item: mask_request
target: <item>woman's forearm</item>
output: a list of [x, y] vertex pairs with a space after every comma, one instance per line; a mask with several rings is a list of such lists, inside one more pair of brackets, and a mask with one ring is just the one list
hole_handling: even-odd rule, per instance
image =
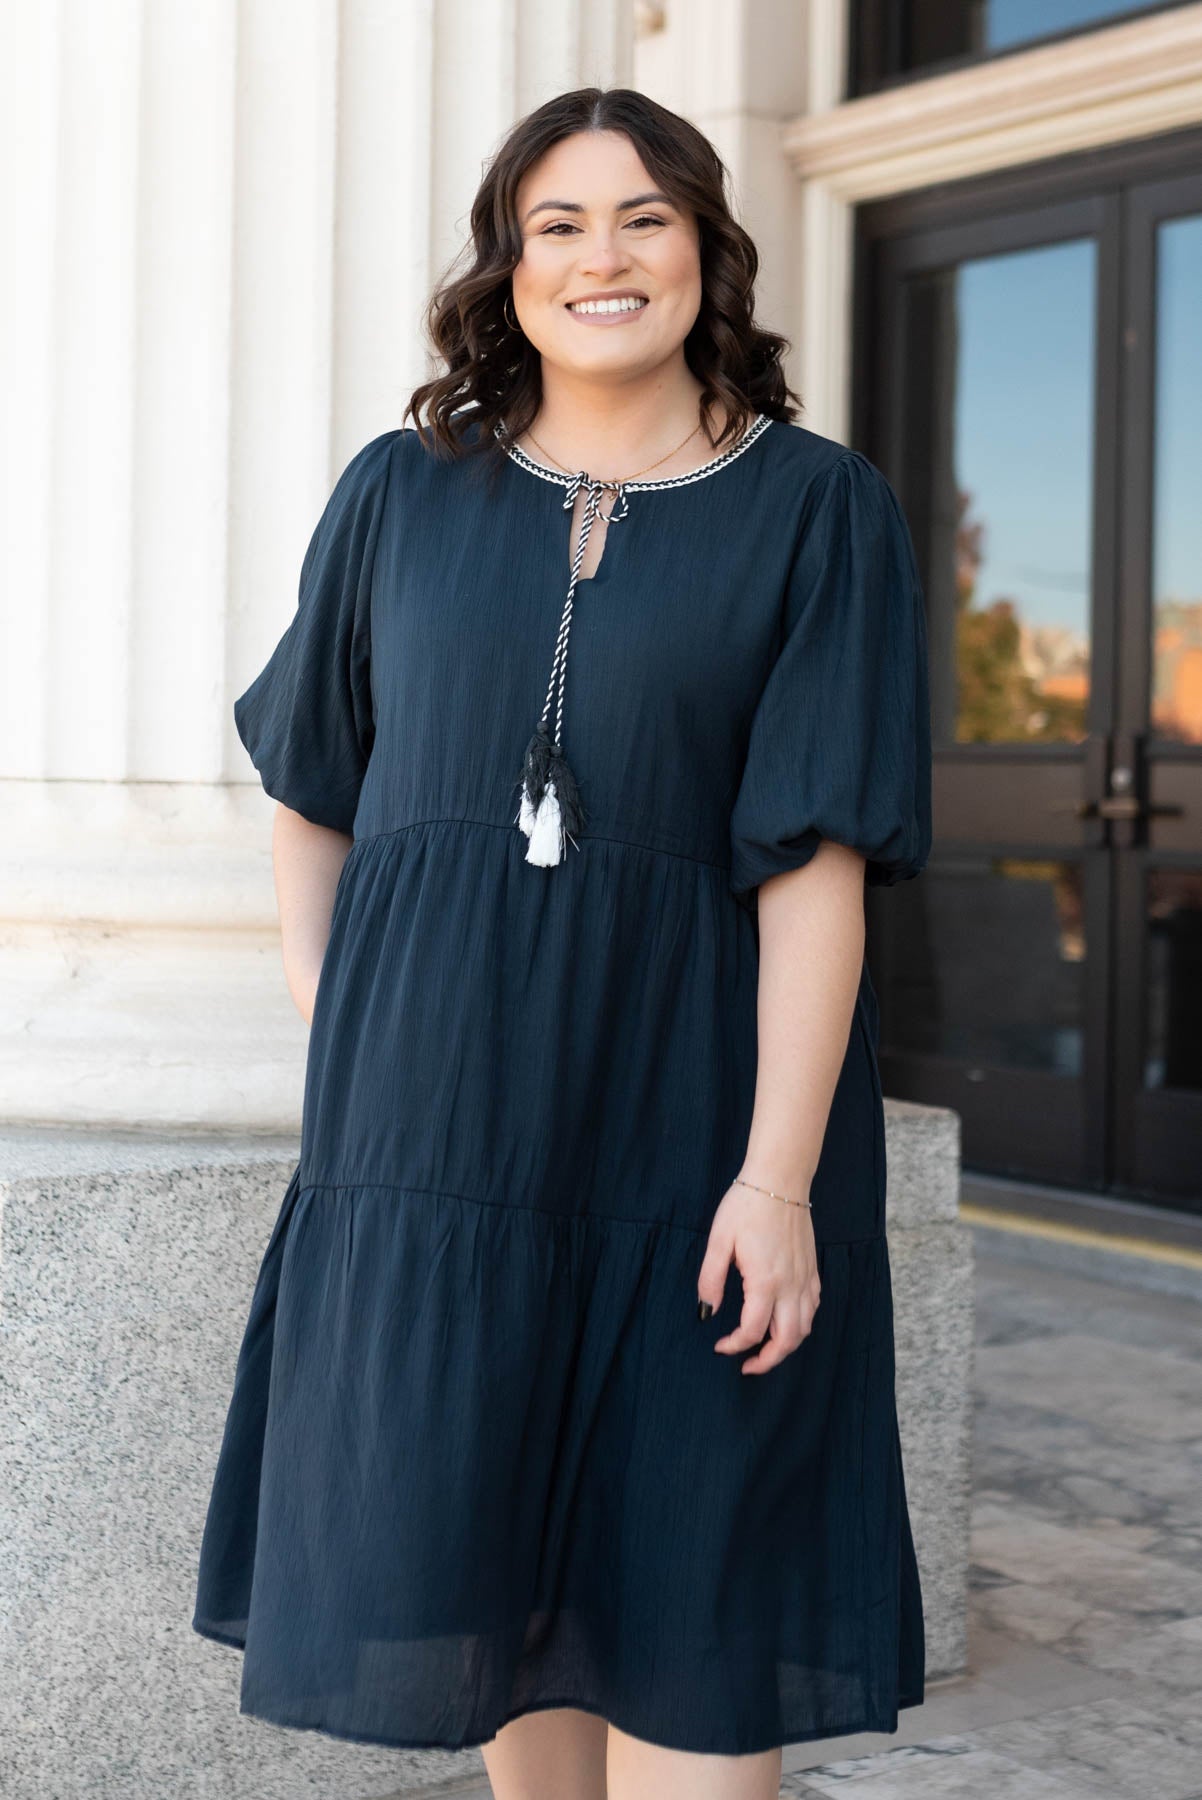
[[758, 1052], [754, 1110], [743, 1167], [746, 1177], [778, 1192], [805, 1197], [819, 1159], [833, 1097], [846, 1052], [864, 955], [864, 857], [844, 846], [824, 841], [808, 865], [773, 877], [758, 890], [760, 965], [757, 1008]]
[[319, 977], [329, 935], [334, 899], [341, 870], [353, 841], [350, 836], [310, 821], [278, 802], [273, 830], [273, 865], [281, 929], [283, 962], [289, 990], [303, 1018], [310, 1024]]

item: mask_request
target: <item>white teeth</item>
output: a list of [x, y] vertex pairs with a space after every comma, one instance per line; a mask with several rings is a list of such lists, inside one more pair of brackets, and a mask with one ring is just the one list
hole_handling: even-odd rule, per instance
[[573, 303], [568, 309], [576, 312], [595, 313], [641, 310], [648, 302], [633, 298], [623, 298], [595, 302]]

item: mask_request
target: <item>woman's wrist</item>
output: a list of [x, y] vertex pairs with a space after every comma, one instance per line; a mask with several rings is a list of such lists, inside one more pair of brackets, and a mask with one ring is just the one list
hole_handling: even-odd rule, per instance
[[813, 1178], [815, 1165], [809, 1160], [798, 1156], [795, 1150], [773, 1152], [770, 1147], [749, 1146], [737, 1173], [745, 1179], [791, 1194], [806, 1195]]
[[812, 1203], [807, 1194], [788, 1193], [750, 1181], [741, 1176], [735, 1176], [733, 1185], [738, 1185], [789, 1205], [799, 1210], [812, 1210]]

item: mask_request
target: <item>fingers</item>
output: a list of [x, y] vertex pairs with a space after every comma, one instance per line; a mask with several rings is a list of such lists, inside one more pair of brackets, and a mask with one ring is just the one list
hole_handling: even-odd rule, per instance
[[761, 1374], [778, 1365], [809, 1336], [820, 1299], [820, 1284], [816, 1272], [799, 1293], [775, 1296], [768, 1290], [746, 1290], [739, 1326], [715, 1343], [714, 1350], [732, 1355], [752, 1347], [756, 1351], [743, 1362], [741, 1372], [745, 1374]]
[[807, 1290], [806, 1296], [779, 1301], [770, 1320], [768, 1341], [741, 1365], [741, 1374], [761, 1374], [776, 1366], [801, 1345], [810, 1332], [818, 1303], [816, 1295], [811, 1301]]
[[[733, 1236], [721, 1230], [715, 1222], [711, 1230], [704, 1259], [698, 1274], [697, 1287], [698, 1298], [702, 1309], [708, 1305], [710, 1312], [716, 1311], [723, 1299], [733, 1253]], [[699, 1316], [705, 1319], [709, 1314], [700, 1309]]]
[[717, 1340], [714, 1345], [715, 1350], [732, 1353], [751, 1348], [761, 1342], [768, 1330], [773, 1315], [775, 1296], [771, 1289], [755, 1287], [745, 1280], [744, 1285], [744, 1301], [738, 1326], [724, 1337]]
[[[743, 1276], [743, 1303], [738, 1325], [712, 1345], [721, 1354], [736, 1355], [749, 1350], [755, 1352], [742, 1364], [742, 1373], [760, 1374], [776, 1366], [803, 1342], [811, 1331], [820, 1296], [820, 1282], [811, 1234], [807, 1253], [804, 1242], [782, 1251], [779, 1242], [761, 1245], [744, 1245], [749, 1254], [736, 1254], [736, 1229], [741, 1213], [734, 1208], [729, 1224], [725, 1219], [725, 1200], [713, 1221], [697, 1284], [700, 1318], [705, 1321], [722, 1305], [731, 1266], [739, 1267]], [[761, 1277], [748, 1273], [748, 1265]]]

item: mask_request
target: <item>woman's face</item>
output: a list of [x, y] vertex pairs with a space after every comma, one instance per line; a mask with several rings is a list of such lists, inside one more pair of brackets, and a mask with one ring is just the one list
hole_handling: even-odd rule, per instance
[[[680, 211], [662, 194], [624, 133], [580, 132], [559, 141], [525, 172], [516, 197], [524, 252], [513, 272], [511, 313], [546, 362], [574, 375], [619, 381], [645, 374], [683, 355], [681, 347], [699, 312], [702, 298], [698, 234], [694, 214]], [[646, 302], [638, 309], [579, 314], [571, 310], [571, 302], [607, 294], [641, 297]]]

